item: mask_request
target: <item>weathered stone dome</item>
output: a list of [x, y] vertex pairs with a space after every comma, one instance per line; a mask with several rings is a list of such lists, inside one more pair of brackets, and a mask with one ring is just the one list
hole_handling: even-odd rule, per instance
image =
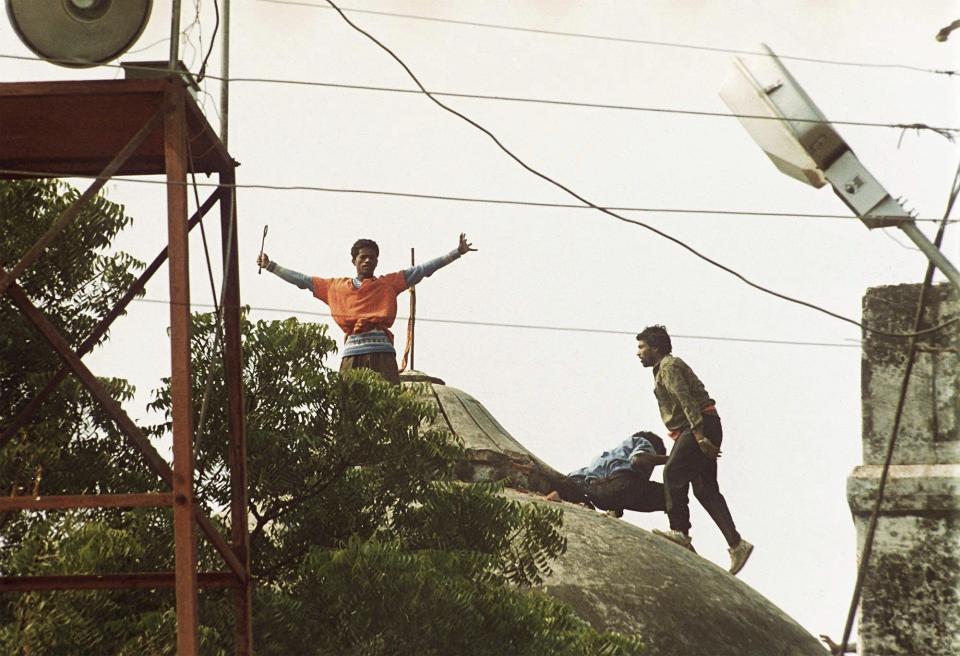
[[[567, 552], [553, 564], [553, 574], [544, 582], [543, 590], [567, 603], [596, 628], [642, 635], [649, 656], [823, 656], [827, 651], [813, 636], [752, 588], [709, 561], [629, 523], [572, 503], [562, 502]], [[405, 383], [420, 383], [423, 395], [438, 405], [437, 423], [449, 429], [464, 442], [468, 456], [458, 469], [459, 478], [468, 482], [499, 480], [507, 483], [507, 495], [524, 503], [552, 504], [541, 496], [555, 489], [565, 496], [566, 477], [539, 460], [510, 435], [476, 398], [431, 376], [415, 371], [400, 375]]]
[[555, 490], [566, 498], [575, 499], [571, 484], [566, 476], [555, 470], [532, 454], [508, 433], [480, 402], [464, 391], [446, 385], [443, 380], [417, 371], [401, 373], [401, 380], [407, 384], [424, 383], [424, 395], [439, 407], [437, 423], [459, 437], [469, 454], [467, 460], [458, 465], [457, 477], [466, 482], [503, 481], [509, 487], [538, 492], [545, 494]]

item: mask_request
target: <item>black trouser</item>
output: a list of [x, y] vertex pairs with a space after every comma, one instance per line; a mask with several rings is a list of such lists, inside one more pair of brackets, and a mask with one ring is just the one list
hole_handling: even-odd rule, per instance
[[[717, 480], [717, 460], [706, 456], [701, 451], [691, 430], [683, 430], [673, 447], [663, 472], [663, 477], [666, 495], [666, 511], [669, 518], [670, 528], [685, 533], [690, 529], [688, 489], [692, 485], [694, 496], [708, 513], [721, 531], [729, 546], [736, 546], [741, 540], [724, 497], [720, 492]], [[703, 430], [706, 437], [719, 447], [722, 442], [722, 426], [718, 414], [703, 414]]]
[[640, 512], [665, 511], [665, 492], [662, 484], [648, 480], [633, 473], [624, 471], [621, 475], [595, 482], [590, 485], [586, 486], [586, 493], [589, 500], [598, 508], [602, 510], [630, 510]]

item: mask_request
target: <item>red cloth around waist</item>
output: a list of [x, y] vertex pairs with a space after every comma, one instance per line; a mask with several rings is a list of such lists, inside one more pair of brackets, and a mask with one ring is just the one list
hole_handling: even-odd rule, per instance
[[[716, 415], [717, 413], [716, 404], [710, 404], [712, 405], [705, 406], [702, 410], [702, 414], [712, 414]], [[683, 432], [683, 430], [675, 430], [673, 431], [668, 431], [668, 436], [675, 441], [678, 439]]]

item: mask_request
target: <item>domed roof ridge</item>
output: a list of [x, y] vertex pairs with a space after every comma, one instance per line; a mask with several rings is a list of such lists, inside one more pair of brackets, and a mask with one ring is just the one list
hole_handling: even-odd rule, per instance
[[576, 487], [569, 478], [538, 458], [511, 435], [476, 398], [464, 391], [446, 384], [441, 380], [423, 372], [411, 371], [400, 375], [404, 383], [423, 384], [420, 394], [437, 406], [439, 411], [433, 425], [447, 429], [460, 439], [466, 450], [466, 458], [458, 464], [456, 472], [458, 478], [467, 482], [502, 481], [506, 486], [546, 494], [555, 490], [564, 498], [572, 500], [579, 498]]
[[424, 382], [429, 382], [434, 384], [445, 385], [446, 383], [441, 379], [421, 371], [410, 369], [400, 373], [401, 382], [407, 383]]
[[[817, 639], [759, 592], [714, 563], [624, 520], [571, 503], [563, 503], [563, 532], [568, 547], [552, 565], [553, 573], [542, 583], [544, 591], [574, 607], [578, 615], [600, 630], [611, 630], [641, 636], [647, 656], [746, 656], [774, 654], [778, 656], [823, 656], [827, 652]], [[537, 495], [507, 489], [506, 497], [525, 503], [557, 505]]]
[[[782, 656], [822, 656], [827, 652], [817, 639], [762, 595], [715, 564], [623, 520], [574, 503], [561, 503], [567, 551], [553, 563], [553, 573], [543, 582], [543, 591], [573, 606], [578, 614], [598, 629], [641, 635], [647, 656], [744, 656], [775, 654]], [[565, 488], [571, 481], [535, 456], [503, 428], [482, 404], [470, 395], [422, 372], [409, 372], [401, 376], [405, 382], [418, 383], [416, 390], [439, 407], [434, 425], [447, 428], [461, 439], [468, 454], [457, 470], [458, 477], [465, 482], [504, 481], [506, 497], [522, 503], [556, 504], [541, 496], [556, 489], [564, 499], [577, 499], [575, 492]]]

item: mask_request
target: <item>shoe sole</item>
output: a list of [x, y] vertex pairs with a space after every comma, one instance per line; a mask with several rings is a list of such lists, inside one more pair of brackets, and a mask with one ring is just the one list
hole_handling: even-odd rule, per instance
[[729, 570], [732, 575], [736, 575], [740, 571], [741, 571], [747, 562], [755, 546], [751, 544], [747, 550], [745, 555], [739, 565], [739, 566], [734, 569], [732, 568]]
[[661, 531], [654, 529], [652, 532], [656, 535], [676, 545], [686, 549], [690, 551], [695, 554], [697, 553], [691, 542], [686, 544], [679, 542], [675, 540], [667, 534]]

